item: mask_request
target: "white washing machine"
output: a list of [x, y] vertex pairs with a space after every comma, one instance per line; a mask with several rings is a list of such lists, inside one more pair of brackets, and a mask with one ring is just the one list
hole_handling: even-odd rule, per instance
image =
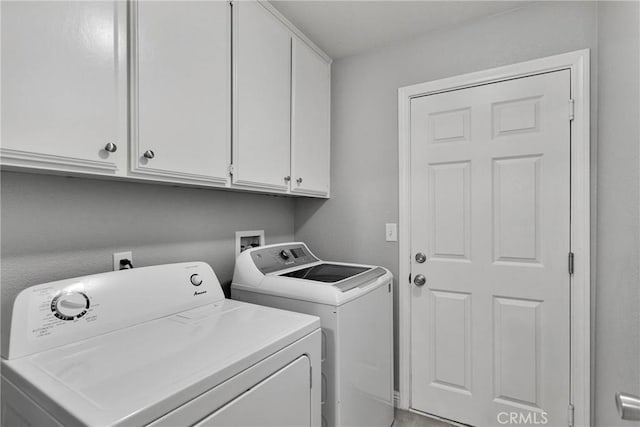
[[389, 427], [394, 420], [393, 384], [392, 274], [383, 267], [320, 261], [303, 242], [264, 246], [244, 251], [237, 257], [231, 291], [233, 299], [315, 315], [321, 318], [322, 336], [322, 426], [348, 426]]
[[205, 426], [320, 426], [320, 323], [317, 317], [284, 311], [225, 299], [217, 278], [210, 266], [200, 261], [133, 269], [65, 280], [34, 286], [22, 291], [15, 300], [9, 339], [3, 349], [2, 372], [2, 425], [7, 426], [184, 426], [188, 425]]

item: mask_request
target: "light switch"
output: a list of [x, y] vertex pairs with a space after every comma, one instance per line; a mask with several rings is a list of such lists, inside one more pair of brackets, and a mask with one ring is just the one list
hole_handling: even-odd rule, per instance
[[385, 229], [385, 233], [386, 241], [396, 241], [398, 240], [397, 235], [397, 224], [395, 223], [386, 223]]

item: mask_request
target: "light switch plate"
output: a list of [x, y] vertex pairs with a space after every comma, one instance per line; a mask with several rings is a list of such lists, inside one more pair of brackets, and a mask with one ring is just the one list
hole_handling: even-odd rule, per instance
[[385, 235], [386, 241], [396, 241], [398, 240], [397, 233], [397, 224], [395, 223], [386, 223], [385, 228]]

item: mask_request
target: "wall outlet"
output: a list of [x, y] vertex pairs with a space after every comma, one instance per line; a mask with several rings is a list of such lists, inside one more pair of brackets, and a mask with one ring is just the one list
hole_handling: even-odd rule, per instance
[[386, 241], [396, 241], [398, 240], [397, 233], [397, 224], [395, 223], [386, 223], [385, 226], [385, 235]]
[[120, 261], [124, 259], [128, 259], [131, 263], [133, 263], [132, 252], [130, 251], [126, 251], [128, 252], [123, 252], [113, 253], [113, 271], [117, 271], [121, 269]]

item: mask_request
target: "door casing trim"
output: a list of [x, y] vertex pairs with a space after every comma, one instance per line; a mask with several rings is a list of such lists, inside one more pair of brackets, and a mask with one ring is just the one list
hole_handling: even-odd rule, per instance
[[412, 98], [555, 71], [569, 69], [571, 73], [571, 95], [574, 102], [574, 117], [570, 124], [571, 152], [571, 233], [570, 246], [574, 256], [574, 273], [570, 278], [571, 304], [570, 312], [571, 328], [571, 371], [570, 400], [574, 407], [574, 426], [591, 426], [591, 284], [590, 247], [590, 103], [589, 48], [548, 57], [399, 88], [398, 94], [399, 166], [399, 390], [398, 408], [411, 409], [411, 365], [410, 354], [411, 285], [408, 280], [411, 271], [410, 236], [410, 102]]

